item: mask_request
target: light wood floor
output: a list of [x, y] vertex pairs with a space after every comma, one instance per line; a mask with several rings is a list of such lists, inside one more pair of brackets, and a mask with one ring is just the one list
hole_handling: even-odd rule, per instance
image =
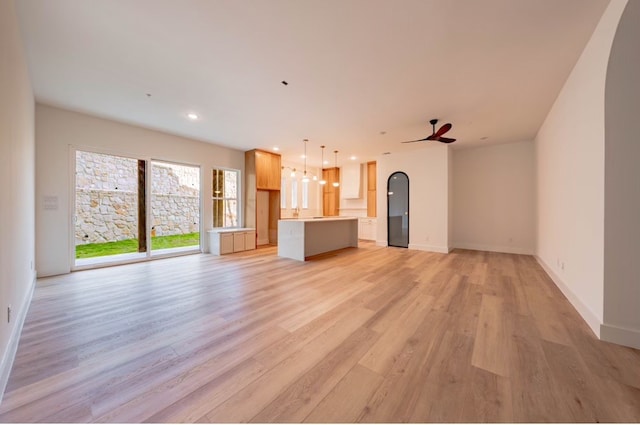
[[25, 324], [12, 374], [0, 411], [1, 422], [365, 422], [548, 421], [555, 422], [640, 421], [640, 351], [598, 341], [532, 257], [459, 250], [447, 255], [361, 244], [361, 248], [340, 251], [304, 263], [276, 257], [274, 247], [226, 256], [197, 255], [77, 273], [39, 280]]

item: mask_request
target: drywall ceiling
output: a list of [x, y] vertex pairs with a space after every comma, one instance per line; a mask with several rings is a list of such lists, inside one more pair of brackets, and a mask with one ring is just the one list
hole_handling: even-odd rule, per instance
[[[432, 132], [428, 120], [435, 117], [454, 124], [447, 136], [457, 138], [456, 148], [532, 140], [606, 7], [607, 0], [122, 0], [18, 0], [17, 4], [36, 101], [168, 132], [242, 150], [279, 147], [285, 157], [298, 158], [303, 150], [303, 139], [308, 137], [309, 163], [319, 162], [321, 144], [330, 152], [338, 148], [341, 161], [354, 154], [363, 161], [387, 152], [398, 152], [424, 148], [423, 143], [403, 144], [399, 142], [425, 137]], [[185, 116], [192, 111], [200, 116], [193, 122]]]

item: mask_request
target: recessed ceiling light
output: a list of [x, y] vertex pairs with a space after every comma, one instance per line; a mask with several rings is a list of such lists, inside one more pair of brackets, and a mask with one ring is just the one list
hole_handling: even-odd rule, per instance
[[323, 163], [325, 165], [329, 164], [329, 161], [328, 160], [324, 160]]
[[196, 113], [189, 113], [188, 112], [187, 117], [192, 120], [196, 120], [200, 118], [199, 117]]
[[273, 148], [274, 151], [279, 151], [280, 150], [279, 147], [275, 146]]
[[300, 156], [300, 158], [305, 159], [306, 157], [304, 154]]
[[355, 160], [358, 158], [356, 156], [352, 156], [351, 155], [350, 160]]

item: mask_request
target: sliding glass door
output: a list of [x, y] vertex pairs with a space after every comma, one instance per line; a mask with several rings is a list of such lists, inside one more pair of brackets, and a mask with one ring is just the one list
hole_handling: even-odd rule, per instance
[[105, 154], [76, 150], [74, 237], [75, 243], [73, 267], [87, 267], [97, 264], [121, 262], [143, 259], [152, 255], [166, 255], [200, 250], [200, 167]]

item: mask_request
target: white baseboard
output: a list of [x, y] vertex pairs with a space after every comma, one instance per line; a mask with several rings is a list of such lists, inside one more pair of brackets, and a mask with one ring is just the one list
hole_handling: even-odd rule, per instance
[[487, 245], [470, 243], [462, 242], [453, 242], [453, 248], [465, 249], [483, 251], [517, 254], [529, 255], [533, 255], [534, 253], [532, 249], [512, 246], [507, 246]]
[[535, 255], [534, 257], [544, 270], [573, 306], [597, 337], [600, 338], [602, 321], [583, 303], [580, 299], [562, 280], [539, 256]]
[[419, 244], [413, 244], [409, 243], [409, 249], [413, 249], [417, 250], [433, 252], [442, 253], [449, 253], [449, 247], [445, 246], [438, 246]]
[[[411, 249], [432, 252], [444, 253], [448, 253], [452, 250], [448, 247], [417, 244], [412, 244], [410, 243], [407, 249]], [[376, 245], [385, 247], [389, 246], [387, 240], [376, 240]]]
[[9, 378], [17, 350], [22, 330], [26, 316], [28, 310], [32, 299], [36, 281], [36, 273], [34, 270], [32, 281], [25, 297], [22, 302], [15, 318], [15, 324], [13, 327], [8, 343], [7, 348], [0, 363], [0, 402], [1, 404]]
[[602, 340], [629, 347], [640, 349], [640, 331], [636, 329], [632, 329], [615, 326], [607, 324], [602, 324], [600, 327], [600, 337]]

